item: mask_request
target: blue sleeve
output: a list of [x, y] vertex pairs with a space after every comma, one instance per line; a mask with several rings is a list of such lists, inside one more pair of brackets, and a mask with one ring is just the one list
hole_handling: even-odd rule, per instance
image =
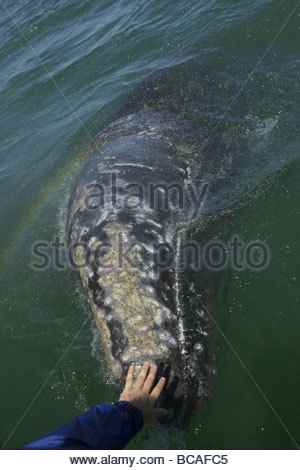
[[85, 414], [77, 415], [74, 419], [47, 435], [28, 444], [23, 448], [28, 450], [55, 449], [75, 450], [76, 449], [101, 449], [105, 450], [120, 449], [124, 448], [129, 441], [143, 426], [143, 418], [142, 411], [125, 401], [121, 401], [113, 405], [97, 405], [93, 407]]

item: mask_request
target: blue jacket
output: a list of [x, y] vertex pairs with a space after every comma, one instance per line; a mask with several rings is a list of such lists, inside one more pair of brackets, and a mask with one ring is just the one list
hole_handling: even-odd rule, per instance
[[67, 450], [84, 449], [101, 449], [105, 450], [118, 449], [122, 449], [130, 440], [143, 426], [143, 418], [142, 411], [126, 401], [120, 401], [114, 405], [96, 405], [90, 409], [87, 413], [78, 415], [72, 420], [49, 434], [34, 441], [24, 447], [24, 449], [32, 450], [51, 449], [63, 449]]

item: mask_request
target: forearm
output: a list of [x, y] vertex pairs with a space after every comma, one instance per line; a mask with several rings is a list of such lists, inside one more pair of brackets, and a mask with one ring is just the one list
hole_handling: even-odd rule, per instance
[[97, 405], [91, 408], [87, 413], [78, 415], [72, 420], [51, 433], [25, 446], [24, 449], [109, 449], [122, 449], [129, 441], [143, 426], [143, 416], [141, 411], [126, 401], [121, 401], [113, 405]]

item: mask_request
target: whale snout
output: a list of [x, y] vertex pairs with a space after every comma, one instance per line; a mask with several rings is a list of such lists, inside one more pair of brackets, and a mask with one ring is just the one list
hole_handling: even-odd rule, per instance
[[[166, 384], [156, 406], [169, 410], [168, 416], [161, 418], [162, 422], [169, 423], [184, 410], [184, 415], [193, 406], [197, 398], [204, 395], [208, 375], [206, 351], [209, 325], [201, 304], [201, 295], [192, 295], [205, 280], [204, 276], [182, 268], [180, 258], [174, 254], [172, 266], [168, 262], [168, 253], [160, 250], [160, 256], [154, 257], [154, 248], [171, 246], [178, 247], [181, 239], [178, 227], [183, 227], [185, 215], [174, 207], [174, 202], [171, 197], [169, 208], [153, 205], [150, 197], [138, 205], [134, 199], [134, 209], [127, 204], [117, 205], [120, 201], [112, 199], [106, 208], [104, 195], [112, 179], [111, 168], [118, 176], [122, 192], [128, 186], [139, 189], [148, 181], [154, 184], [165, 202], [165, 188], [185, 186], [188, 175], [184, 158], [178, 159], [167, 127], [168, 135], [164, 136], [162, 132], [154, 132], [155, 122], [148, 123], [145, 133], [138, 129], [138, 135], [130, 135], [136, 128], [127, 128], [129, 135], [124, 136], [122, 127], [139, 120], [141, 116], [130, 116], [129, 120], [118, 121], [116, 125], [122, 136], [116, 137], [116, 128], [110, 141], [93, 156], [84, 170], [71, 199], [68, 226], [69, 240], [78, 245], [85, 245], [91, 255], [85, 265], [78, 249], [78, 265], [84, 265], [80, 273], [101, 339], [102, 347], [111, 375], [118, 381], [124, 381], [131, 362], [136, 364], [136, 373], [145, 361], [158, 365], [157, 379], [162, 376], [166, 377]], [[95, 197], [103, 202], [104, 208], [99, 204], [95, 208]], [[85, 203], [93, 199], [92, 208]], [[91, 195], [90, 187], [99, 192]], [[185, 207], [190, 212], [190, 203]], [[157, 263], [153, 269], [154, 258]], [[186, 276], [191, 280], [187, 284]]]

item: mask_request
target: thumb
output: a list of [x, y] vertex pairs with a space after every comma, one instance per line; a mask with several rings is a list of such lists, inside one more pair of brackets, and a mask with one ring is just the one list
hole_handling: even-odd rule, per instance
[[153, 411], [153, 415], [154, 419], [156, 419], [162, 416], [165, 416], [169, 414], [167, 410], [162, 408], [155, 408]]

